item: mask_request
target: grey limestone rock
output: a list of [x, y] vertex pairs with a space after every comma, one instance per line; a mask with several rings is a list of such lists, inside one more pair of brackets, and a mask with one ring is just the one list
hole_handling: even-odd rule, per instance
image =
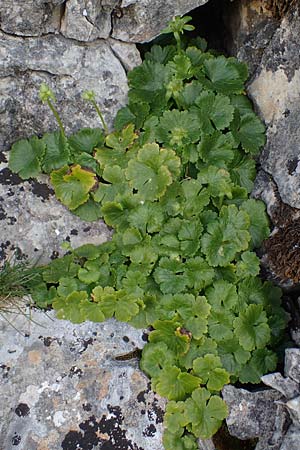
[[282, 201], [293, 207], [300, 208], [300, 190], [299, 186], [300, 174], [300, 165], [298, 160], [300, 141], [299, 122], [300, 108], [299, 104], [300, 86], [300, 66], [299, 45], [300, 19], [299, 14], [300, 6], [296, 1], [273, 35], [263, 54], [260, 66], [248, 89], [251, 96], [268, 127], [267, 132], [267, 142], [260, 159], [263, 169], [271, 174], [278, 188]]
[[187, 0], [183, 2], [182, 0], [168, 0], [164, 2], [160, 0], [82, 0], [67, 0], [65, 4], [65, 9], [61, 17], [61, 26], [60, 30], [64, 36], [81, 41], [88, 42], [101, 38], [107, 39], [110, 36], [122, 41], [135, 43], [149, 41], [158, 35], [172, 17], [176, 15], [182, 15], [208, 2], [208, 0]]
[[[82, 92], [87, 89], [95, 90], [97, 100], [107, 122], [111, 125], [117, 111], [125, 103], [128, 89], [125, 69], [111, 48], [108, 42], [99, 40], [86, 46], [57, 35], [49, 35], [38, 38], [24, 38], [8, 36], [0, 32], [0, 150], [7, 150], [12, 143], [22, 137], [27, 137], [33, 134], [39, 134], [58, 128], [52, 114], [46, 106], [42, 105], [38, 97], [39, 84], [46, 82], [55, 92], [57, 99], [57, 107], [60, 113], [67, 132], [74, 131], [85, 126], [96, 127], [100, 125], [98, 116], [91, 106], [85, 103], [81, 98]], [[130, 64], [138, 60], [137, 50], [132, 49]]]
[[0, 7], [0, 30], [6, 33], [14, 35], [31, 36], [39, 36], [48, 33], [59, 33], [61, 16], [63, 11], [63, 6], [64, 0], [1, 0]]
[[252, 1], [244, 0], [243, 1], [227, 3], [224, 9], [224, 21], [227, 30], [226, 41], [226, 45], [230, 53], [235, 55], [241, 60], [246, 61], [250, 74], [251, 78], [259, 68], [262, 56], [272, 37], [279, 25], [278, 21], [267, 6], [268, 2], [257, 0]]
[[287, 411], [282, 402], [284, 398], [281, 393], [271, 389], [254, 392], [250, 392], [244, 389], [235, 388], [234, 386], [228, 385], [223, 388], [222, 395], [229, 408], [229, 415], [226, 421], [230, 434], [242, 440], [254, 438], [260, 438], [255, 450], [279, 450], [287, 427], [290, 421]]
[[299, 450], [300, 436], [300, 428], [299, 428], [295, 426], [291, 426], [287, 432], [285, 436], [281, 447], [280, 450]]
[[209, 439], [203, 440], [200, 439], [199, 438], [198, 443], [199, 450], [216, 450], [216, 448], [212, 440], [213, 439]]
[[292, 348], [290, 349], [286, 349], [285, 356], [285, 376], [288, 377], [298, 383], [300, 383], [300, 349]]
[[268, 374], [261, 377], [261, 379], [265, 385], [269, 386], [283, 394], [286, 399], [292, 399], [298, 396], [299, 392], [300, 384], [291, 379], [283, 377], [280, 373], [271, 373], [273, 374]]
[[113, 39], [109, 39], [108, 41], [113, 52], [122, 64], [126, 71], [126, 72], [131, 70], [138, 65], [142, 63], [142, 60], [140, 55], [136, 48], [133, 44], [120, 41]]
[[75, 248], [86, 243], [100, 244], [110, 238], [111, 233], [102, 221], [94, 222], [85, 222], [74, 215], [57, 200], [51, 187], [47, 176], [41, 176], [39, 181], [32, 180], [24, 182], [16, 175], [11, 173], [3, 162], [0, 166], [0, 225], [1, 229], [0, 244], [0, 260], [10, 257], [16, 248], [31, 261], [40, 264], [49, 262], [51, 258], [64, 254], [60, 245], [66, 241], [70, 242], [71, 246]]
[[204, 5], [209, 0], [166, 0], [162, 2], [161, 0], [122, 0], [112, 16], [113, 22], [113, 26], [112, 37], [127, 42], [143, 42], [150, 41], [159, 34], [173, 16], [185, 14], [197, 7]]
[[299, 237], [300, 181], [300, 161], [299, 157], [300, 139], [299, 119], [300, 115], [299, 97], [300, 93], [300, 64], [299, 45], [300, 23], [300, 2], [283, 0], [266, 2], [256, 1], [234, 2], [227, 10], [228, 23], [231, 33], [230, 51], [250, 65], [250, 79], [247, 89], [257, 111], [265, 123], [267, 130], [267, 140], [259, 158], [262, 171], [259, 173], [254, 192], [254, 196], [262, 198], [266, 202], [268, 211], [275, 227], [270, 237], [264, 244], [265, 253], [263, 257], [263, 262], [272, 279], [286, 289], [299, 285], [300, 279], [299, 265], [300, 261]]
[[165, 401], [149, 390], [149, 379], [138, 369], [138, 359], [116, 360], [117, 356], [123, 355], [143, 346], [142, 332], [134, 329], [128, 325], [111, 320], [98, 324], [88, 322], [78, 325], [56, 319], [52, 313], [46, 313], [32, 310], [29, 318], [18, 314], [7, 317], [11, 324], [0, 318], [1, 341], [0, 350], [0, 389], [1, 397], [0, 426], [0, 436], [1, 448], [7, 450], [67, 450], [101, 448], [136, 450], [164, 450], [161, 441], [163, 416]]
[[111, 35], [112, 15], [115, 7], [119, 4], [119, 0], [67, 0], [64, 14], [61, 23], [61, 32], [67, 37], [81, 41], [92, 41], [98, 38], [107, 38]]

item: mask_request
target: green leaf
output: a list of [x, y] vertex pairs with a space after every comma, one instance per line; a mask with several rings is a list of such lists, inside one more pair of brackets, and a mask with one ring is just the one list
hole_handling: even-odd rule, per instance
[[132, 250], [130, 252], [130, 259], [133, 264], [138, 268], [146, 272], [151, 272], [154, 265], [157, 260], [158, 256], [156, 252], [151, 246], [144, 243], [140, 244], [142, 245], [137, 246]]
[[70, 156], [70, 150], [67, 139], [61, 132], [54, 132], [52, 133], [47, 133], [43, 136], [42, 141], [45, 146], [45, 152], [44, 157], [42, 163], [42, 168], [44, 172], [49, 173], [54, 170], [58, 169], [67, 164], [68, 164]]
[[240, 62], [234, 58], [226, 58], [223, 56], [219, 56], [213, 59], [209, 59], [204, 62], [205, 74], [209, 80], [207, 87], [223, 94], [242, 93], [244, 89], [244, 83], [248, 77], [248, 73], [246, 65]]
[[85, 152], [92, 155], [94, 148], [104, 145], [104, 135], [102, 129], [98, 128], [82, 128], [77, 132], [72, 135], [68, 138], [68, 141], [70, 148], [71, 153], [77, 156], [81, 154], [79, 153]]
[[89, 244], [85, 244], [77, 248], [73, 251], [76, 256], [90, 260], [94, 260], [103, 254], [103, 253], [107, 252], [111, 253], [114, 248], [114, 244], [111, 242], [107, 242], [99, 245]]
[[216, 131], [209, 135], [205, 134], [202, 138], [197, 148], [200, 158], [207, 164], [221, 168], [225, 168], [233, 159], [235, 155], [232, 146], [232, 139], [230, 133], [224, 134], [220, 132]]
[[[110, 134], [107, 135], [105, 141], [106, 145], [112, 149], [123, 152], [129, 149], [133, 144], [138, 137], [137, 133], [134, 130], [134, 126], [133, 124], [129, 124], [128, 126], [123, 129], [119, 132], [114, 132]], [[108, 153], [112, 153], [110, 150]], [[117, 165], [118, 161], [116, 161]]]
[[133, 123], [137, 130], [143, 127], [144, 123], [146, 119], [149, 114], [150, 108], [147, 103], [137, 102], [130, 102], [128, 106], [120, 109], [117, 113], [114, 123], [115, 128], [119, 131], [127, 125]]
[[37, 137], [34, 136], [28, 140], [24, 139], [18, 141], [13, 145], [9, 154], [9, 166], [10, 170], [16, 173], [23, 179], [27, 179], [32, 177], [36, 177], [41, 171], [41, 161], [43, 158], [45, 151], [45, 143]]
[[188, 352], [184, 355], [180, 356], [179, 360], [180, 364], [188, 370], [193, 367], [193, 361], [198, 357], [204, 356], [209, 353], [212, 354], [217, 354], [217, 342], [212, 339], [203, 335], [201, 338], [196, 340], [192, 339]]
[[167, 346], [164, 342], [158, 342], [156, 343], [152, 343], [146, 344], [144, 348], [142, 353], [142, 357], [140, 362], [140, 366], [143, 371], [152, 378], [158, 376], [164, 367], [168, 367], [173, 365], [175, 361], [175, 356], [171, 350]]
[[201, 379], [186, 372], [182, 372], [178, 367], [174, 366], [170, 366], [162, 369], [158, 376], [153, 379], [153, 384], [154, 388], [158, 394], [167, 398], [170, 400], [184, 400], [188, 394], [192, 393], [196, 388], [200, 386]]
[[[168, 429], [167, 428], [164, 432], [163, 437], [163, 443], [165, 450], [198, 450], [198, 445], [196, 440], [194, 436], [190, 434], [186, 434], [182, 435], [183, 434], [183, 430], [180, 431], [176, 433], [172, 433], [168, 431]], [[181, 402], [176, 402], [179, 403]]]
[[103, 288], [100, 286], [98, 286], [93, 289], [93, 298], [95, 302], [99, 303], [101, 310], [104, 314], [106, 318], [114, 317], [120, 321], [127, 322], [139, 312], [139, 308], [138, 304], [139, 298], [138, 298], [131, 294], [127, 294], [125, 290], [116, 291], [112, 288], [108, 287]]
[[169, 60], [173, 59], [173, 58], [176, 53], [175, 47], [170, 45], [162, 47], [163, 46], [156, 45], [152, 45], [150, 51], [149, 51], [145, 53], [145, 60], [156, 63], [159, 63], [163, 65], [166, 65]]
[[223, 340], [218, 341], [218, 353], [220, 357], [223, 366], [229, 374], [235, 376], [239, 378], [240, 372], [243, 367], [251, 357], [251, 353], [243, 349], [239, 344], [238, 340], [235, 336], [231, 339]]
[[257, 276], [259, 274], [260, 268], [260, 261], [258, 257], [257, 257], [255, 253], [248, 251], [241, 254], [241, 260], [237, 262], [236, 269], [236, 273], [238, 278], [240, 279], [252, 276], [253, 277]]
[[37, 307], [42, 308], [47, 308], [50, 304], [51, 306], [53, 301], [57, 296], [57, 292], [56, 288], [52, 285], [49, 289], [46, 283], [38, 283], [40, 284], [36, 284], [30, 288], [30, 294], [32, 299]]
[[100, 165], [103, 170], [107, 165], [114, 166], [119, 166], [126, 169], [128, 162], [134, 143], [139, 136], [134, 132], [134, 124], [130, 124], [123, 129], [107, 135], [106, 140], [106, 146], [108, 147], [103, 147], [96, 149], [95, 158]]
[[224, 308], [219, 307], [217, 310], [212, 308], [211, 313], [208, 319], [208, 328], [210, 337], [217, 342], [233, 338], [233, 322], [236, 316], [230, 311], [228, 311]]
[[230, 99], [226, 96], [217, 94], [216, 96], [212, 91], [203, 91], [198, 97], [195, 101], [196, 108], [192, 108], [191, 111], [195, 113], [199, 118], [202, 124], [202, 131], [210, 134], [215, 128], [218, 130], [223, 130], [228, 127], [233, 119], [234, 107], [230, 103]]
[[254, 351], [251, 358], [242, 368], [239, 375], [239, 378], [242, 383], [261, 383], [261, 376], [267, 373], [273, 372], [276, 370], [277, 362], [277, 358], [276, 354], [268, 349], [259, 349]]
[[99, 175], [101, 175], [101, 171], [99, 165], [93, 156], [85, 152], [83, 152], [78, 155], [74, 156], [74, 158], [70, 158], [75, 160], [77, 164], [86, 169], [89, 169]]
[[230, 164], [229, 169], [232, 181], [236, 184], [238, 184], [243, 187], [246, 188], [248, 193], [252, 192], [255, 177], [256, 173], [255, 162], [249, 155], [242, 155], [240, 152], [236, 151], [234, 155], [234, 159]]
[[253, 108], [251, 102], [247, 97], [246, 95], [232, 95], [231, 98], [231, 103], [238, 111], [241, 116], [249, 113], [253, 113]]
[[229, 172], [223, 168], [219, 168], [214, 166], [209, 166], [203, 169], [198, 173], [197, 179], [201, 185], [207, 186], [207, 193], [213, 197], [220, 197], [227, 196], [228, 198], [232, 198], [232, 188], [233, 186], [231, 181]]
[[204, 259], [199, 256], [187, 260], [185, 266], [185, 274], [187, 278], [187, 284], [189, 288], [197, 292], [201, 291], [204, 288], [210, 285], [213, 281], [215, 277], [215, 272], [213, 268], [209, 266], [209, 265]]
[[199, 128], [199, 122], [194, 114], [192, 114], [187, 111], [179, 111], [175, 109], [170, 111], [165, 111], [160, 119], [159, 126], [157, 129], [156, 136], [157, 140], [165, 145], [168, 145], [172, 147], [181, 147], [189, 143], [193, 143], [198, 141], [200, 137]]
[[214, 395], [212, 397], [209, 392], [203, 388], [199, 388], [192, 393], [192, 397], [187, 399], [185, 403], [185, 414], [191, 425], [191, 430], [195, 436], [204, 439], [210, 438], [218, 429], [221, 425], [223, 419], [227, 416], [228, 412], [225, 402], [219, 397]]
[[143, 295], [143, 306], [141, 306], [139, 311], [137, 315], [130, 320], [129, 324], [136, 328], [142, 329], [147, 327], [153, 324], [153, 322], [159, 318], [157, 312], [156, 308], [157, 304], [157, 300], [155, 295]]
[[82, 301], [80, 304], [80, 313], [85, 317], [85, 321], [90, 320], [88, 321], [95, 322], [102, 322], [106, 319], [104, 314], [101, 309], [100, 305], [94, 303], [89, 301]]
[[[135, 124], [136, 118], [135, 114], [130, 110], [129, 106], [122, 107], [124, 108], [119, 109], [116, 115], [114, 122], [114, 128], [118, 131], [122, 130], [125, 126], [131, 124]], [[148, 106], [147, 102], [144, 104]]]
[[66, 297], [58, 297], [53, 301], [52, 305], [56, 312], [56, 316], [60, 319], [69, 320], [74, 323], [82, 323], [85, 319], [85, 317], [80, 310], [80, 303], [87, 300], [89, 295], [84, 291], [80, 291], [78, 292], [74, 292], [70, 294]]
[[161, 231], [159, 234], [157, 241], [159, 253], [162, 255], [175, 256], [182, 255], [183, 257], [192, 256], [197, 253], [200, 245], [200, 238], [203, 228], [199, 220], [195, 219], [190, 221], [177, 218], [172, 218], [163, 226]]
[[78, 276], [79, 280], [88, 285], [88, 284], [95, 283], [98, 281], [100, 274], [99, 275], [99, 270], [93, 270], [95, 271], [88, 270], [85, 268], [80, 268], [78, 272]]
[[183, 87], [177, 98], [177, 100], [181, 106], [185, 109], [187, 109], [194, 104], [195, 100], [200, 94], [202, 92], [203, 88], [202, 84], [196, 80], [194, 80], [189, 83], [186, 83]]
[[192, 66], [190, 58], [187, 55], [181, 54], [177, 55], [176, 54], [172, 61], [169, 61], [168, 66], [171, 70], [173, 74], [174, 77], [181, 80], [190, 79], [193, 75]]
[[163, 196], [166, 191], [167, 186], [172, 183], [172, 177], [176, 177], [179, 173], [180, 161], [179, 159], [172, 150], [162, 149], [161, 150], [157, 144], [145, 144], [139, 151], [136, 160], [132, 159], [129, 163], [126, 172], [126, 176], [133, 188], [137, 189], [141, 197], [146, 200], [153, 200], [158, 199]]
[[165, 93], [166, 95], [165, 85], [169, 80], [171, 76], [171, 70], [162, 64], [146, 60], [139, 66], [133, 69], [128, 75], [128, 80], [130, 89], [129, 96], [130, 101], [137, 102], [145, 102], [150, 104], [154, 110], [161, 110], [166, 106]]
[[189, 16], [185, 16], [183, 17], [177, 16], [175, 16], [169, 23], [167, 27], [162, 30], [161, 33], [163, 34], [174, 33], [183, 34], [185, 30], [187, 31], [191, 31], [195, 29], [193, 25], [187, 25], [187, 23], [191, 21], [193, 17]]
[[184, 272], [184, 264], [174, 259], [172, 260], [164, 257], [160, 259], [159, 265], [154, 272], [154, 277], [155, 281], [159, 284], [161, 290], [164, 294], [181, 292], [185, 290], [188, 280], [186, 275]]
[[73, 278], [63, 277], [59, 279], [59, 285], [57, 288], [57, 294], [62, 297], [65, 297], [72, 293], [72, 292], [82, 290], [81, 287], [84, 288], [84, 286], [75, 278]]
[[96, 221], [102, 218], [101, 206], [96, 202], [92, 199], [88, 199], [88, 201], [81, 205], [77, 208], [74, 210], [72, 210], [72, 213], [78, 216], [82, 220], [87, 222], [91, 222]]
[[205, 294], [209, 303], [214, 310], [222, 310], [223, 307], [227, 310], [235, 310], [238, 303], [238, 297], [237, 293], [236, 286], [224, 280], [219, 280], [214, 282], [213, 286], [208, 288], [205, 292]]
[[181, 401], [176, 402], [174, 401], [169, 401], [167, 404], [165, 413], [164, 418], [164, 424], [167, 429], [169, 433], [176, 433], [180, 432], [182, 428], [186, 426], [189, 423], [184, 414], [185, 408], [185, 403]]
[[72, 277], [76, 277], [78, 270], [80, 266], [74, 263], [74, 259], [73, 255], [67, 255], [59, 259], [55, 259], [43, 269], [42, 274], [44, 280], [48, 283], [58, 283], [61, 278], [65, 277], [69, 278]]
[[228, 206], [223, 206], [220, 212], [219, 221], [209, 223], [207, 229], [207, 233], [203, 235], [201, 242], [202, 244], [202, 250], [207, 257], [209, 264], [214, 267], [219, 266], [223, 267], [229, 264], [235, 257], [238, 252], [247, 249], [250, 238], [250, 235], [248, 231], [249, 225], [249, 216], [243, 211], [239, 211], [236, 206], [232, 205]]
[[134, 228], [128, 228], [125, 232], [124, 230], [123, 239], [123, 244], [126, 246], [133, 246], [138, 244], [142, 242], [143, 239], [141, 234], [138, 229]]
[[252, 305], [254, 304], [248, 306], [244, 312], [240, 312], [239, 316], [235, 319], [233, 323], [234, 327], [234, 331], [239, 340], [240, 345], [246, 350], [249, 351], [253, 350], [256, 348], [264, 348], [268, 343], [270, 339], [270, 329], [267, 322], [267, 318], [262, 306], [260, 305]]
[[153, 323], [154, 331], [151, 332], [149, 336], [149, 341], [155, 343], [159, 343], [164, 342], [176, 355], [180, 355], [186, 353], [189, 348], [190, 339], [190, 335], [185, 333], [181, 326], [180, 322], [176, 321], [176, 317], [172, 320], [166, 320], [164, 321], [158, 320]]
[[83, 169], [78, 165], [69, 167], [64, 165], [62, 168], [51, 173], [51, 181], [58, 199], [71, 210], [75, 209], [87, 201], [89, 197], [89, 193], [96, 183], [96, 178], [94, 173], [87, 170]]
[[142, 234], [159, 232], [161, 229], [165, 220], [165, 212], [161, 204], [156, 202], [154, 203], [144, 202], [139, 205], [129, 214], [128, 219], [130, 225], [139, 229]]
[[99, 183], [98, 188], [93, 195], [95, 201], [104, 204], [108, 202], [116, 201], [119, 193], [129, 193], [129, 195], [132, 191], [128, 186], [125, 176], [124, 170], [118, 165], [109, 165], [104, 168], [102, 176], [103, 179], [109, 183]]
[[264, 203], [261, 201], [252, 199], [248, 199], [247, 201], [243, 202], [241, 206], [241, 210], [246, 211], [249, 217], [250, 221], [250, 226], [249, 231], [251, 235], [252, 244], [254, 248], [258, 248], [262, 243], [270, 234], [269, 223], [268, 218], [266, 214], [266, 209]]
[[194, 215], [199, 215], [202, 211], [210, 202], [210, 197], [209, 193], [207, 189], [202, 187], [201, 183], [197, 180], [191, 179], [185, 179], [181, 184], [185, 200], [184, 207], [184, 216], [188, 219]]
[[184, 320], [184, 325], [187, 330], [191, 332], [193, 337], [197, 339], [201, 338], [203, 334], [207, 332], [207, 318], [209, 315], [211, 309], [205, 297], [201, 296], [195, 297], [189, 294], [186, 294], [181, 296], [179, 295], [174, 297], [178, 298], [178, 304], [177, 308], [180, 315]]
[[245, 151], [255, 155], [259, 152], [259, 150], [265, 143], [265, 128], [263, 124], [257, 116], [253, 113], [249, 113], [239, 117], [239, 114], [235, 114], [235, 118], [231, 125], [232, 133], [238, 144], [240, 143]]
[[207, 386], [208, 390], [219, 391], [222, 389], [224, 385], [229, 383], [230, 379], [228, 372], [223, 368], [220, 358], [218, 356], [211, 354], [207, 354], [203, 357], [200, 357], [195, 359], [193, 363], [193, 367], [194, 373], [200, 377]]
[[105, 223], [110, 226], [112, 226], [117, 229], [126, 229], [128, 224], [127, 219], [124, 213], [125, 208], [123, 207], [121, 203], [115, 202], [106, 202], [102, 208], [102, 212], [104, 217]]

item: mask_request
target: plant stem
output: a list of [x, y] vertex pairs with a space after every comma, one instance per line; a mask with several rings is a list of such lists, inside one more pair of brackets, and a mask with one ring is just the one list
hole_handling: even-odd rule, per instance
[[62, 134], [65, 138], [65, 132], [63, 124], [58, 113], [56, 109], [53, 105], [50, 99], [48, 97], [47, 102], [47, 103], [49, 107], [53, 113], [61, 131]]
[[105, 133], [106, 134], [108, 134], [108, 128], [105, 122], [102, 114], [95, 100], [93, 99], [91, 99], [91, 101], [102, 123]]
[[174, 32], [174, 36], [176, 41], [177, 47], [177, 53], [180, 54], [182, 53], [181, 42], [180, 34], [178, 32]]

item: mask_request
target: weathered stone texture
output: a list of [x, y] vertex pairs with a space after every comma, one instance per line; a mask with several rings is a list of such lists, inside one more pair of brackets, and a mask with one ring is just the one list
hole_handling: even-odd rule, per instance
[[254, 195], [261, 198], [266, 202], [269, 214], [275, 227], [270, 238], [266, 241], [263, 261], [272, 278], [280, 285], [287, 288], [300, 284], [300, 264], [299, 233], [300, 221], [299, 217], [300, 199], [300, 161], [299, 157], [300, 141], [300, 130], [299, 126], [300, 110], [299, 102], [300, 92], [300, 61], [299, 46], [300, 24], [300, 2], [294, 1], [276, 0], [272, 1], [252, 0], [243, 0], [232, 3], [227, 12], [228, 24], [231, 34], [228, 45], [230, 50], [239, 58], [247, 62], [250, 68], [250, 79], [247, 89], [257, 111], [267, 126], [267, 142], [259, 158], [262, 171], [258, 174]]
[[111, 124], [118, 109], [125, 103], [128, 89], [126, 75], [124, 68], [111, 49], [110, 44], [104, 41], [97, 41], [87, 46], [83, 46], [74, 41], [68, 40], [61, 36], [50, 35], [39, 38], [20, 38], [0, 34], [0, 122], [1, 126], [0, 139], [0, 149], [8, 149], [12, 142], [22, 137], [27, 137], [35, 133], [40, 134], [49, 130], [57, 129], [57, 125], [50, 110], [39, 101], [38, 94], [39, 85], [45, 81], [54, 91], [57, 97], [57, 107], [60, 113], [67, 132], [86, 126], [99, 126], [99, 119], [92, 107], [84, 102], [81, 98], [82, 91], [93, 88], [106, 120]]
[[38, 36], [47, 33], [59, 32], [61, 16], [63, 9], [64, 0], [1, 0], [0, 7], [0, 29], [5, 32], [13, 35], [32, 36]]
[[119, 4], [119, 0], [67, 0], [64, 14], [62, 18], [61, 27], [61, 32], [67, 37], [81, 41], [92, 41], [98, 38], [107, 38], [110, 36], [112, 23], [111, 16], [115, 7]]
[[12, 255], [15, 249], [19, 250], [33, 262], [48, 263], [50, 259], [63, 254], [61, 246], [63, 242], [69, 241], [74, 248], [87, 243], [99, 244], [109, 239], [112, 234], [103, 222], [85, 222], [74, 215], [57, 200], [46, 176], [41, 176], [39, 182], [34, 180], [23, 182], [19, 177], [8, 170], [4, 162], [0, 166], [0, 226], [1, 230], [0, 245], [0, 260]]
[[279, 24], [278, 21], [267, 7], [267, 2], [264, 0], [241, 0], [226, 5], [224, 9], [224, 21], [227, 30], [226, 37], [226, 45], [230, 53], [235, 55], [241, 60], [247, 62], [251, 77], [259, 67], [263, 54]]
[[290, 422], [289, 417], [287, 412], [282, 404], [283, 397], [281, 393], [274, 390], [262, 390], [255, 392], [250, 392], [244, 389], [235, 388], [234, 386], [228, 385], [223, 388], [222, 395], [229, 408], [229, 415], [226, 420], [230, 434], [242, 440], [249, 439], [260, 438], [255, 450], [279, 450], [281, 447], [283, 436]]
[[[257, 109], [267, 126], [267, 143], [260, 158], [262, 168], [272, 176], [278, 188], [282, 201], [293, 207], [300, 208], [300, 170], [298, 166], [298, 160], [300, 144], [299, 118], [300, 110], [299, 104], [300, 86], [300, 61], [299, 46], [300, 24], [300, 7], [299, 2], [290, 2], [290, 10], [287, 2], [277, 2], [285, 5], [275, 11], [270, 6], [271, 2], [253, 1], [243, 0], [235, 17], [236, 28], [231, 25], [235, 44], [230, 47], [238, 57], [250, 64], [251, 79], [248, 87], [248, 91]], [[278, 14], [283, 14], [279, 22]], [[274, 11], [278, 13], [274, 18]]]
[[163, 450], [161, 442], [163, 411], [165, 402], [150, 391], [147, 378], [138, 368], [138, 360], [135, 358], [124, 361], [115, 360], [116, 356], [130, 352], [136, 348], [142, 348], [145, 343], [142, 339], [141, 332], [111, 319], [101, 324], [88, 323], [77, 325], [55, 319], [53, 314], [31, 311], [31, 321], [20, 315], [8, 317], [19, 333], [4, 320], [0, 321], [1, 336], [0, 355], [0, 385], [1, 389], [0, 434], [1, 449], [10, 450], [67, 450], [99, 448], [103, 449], [138, 450]]
[[166, 25], [173, 16], [185, 14], [195, 8], [204, 5], [209, 0], [167, 0], [163, 1], [159, 0], [122, 0], [118, 9], [117, 7], [112, 15], [113, 21], [113, 27], [112, 36], [117, 39], [129, 42], [145, 42], [150, 40], [157, 36]]

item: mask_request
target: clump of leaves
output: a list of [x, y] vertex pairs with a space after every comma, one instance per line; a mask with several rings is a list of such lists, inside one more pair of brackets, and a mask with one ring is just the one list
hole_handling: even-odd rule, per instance
[[25, 296], [27, 300], [30, 293], [34, 282], [39, 276], [39, 269], [33, 266], [27, 261], [21, 260], [17, 260], [16, 255], [13, 255], [12, 257], [5, 260], [0, 267], [0, 313], [1, 315], [12, 312], [22, 312], [22, 307], [26, 304]]
[[[259, 260], [254, 251], [269, 234], [268, 221], [263, 203], [249, 198], [255, 175], [255, 156], [265, 141], [264, 126], [254, 113], [244, 93], [244, 84], [248, 75], [246, 66], [235, 59], [218, 56], [206, 50], [206, 43], [200, 38], [186, 45], [181, 42], [182, 31], [189, 29], [188, 18], [176, 18], [166, 31], [174, 33], [176, 45], [155, 46], [146, 54], [144, 62], [129, 73], [129, 104], [119, 111], [115, 120], [115, 131], [107, 135], [99, 129], [83, 129], [68, 138], [61, 132], [21, 141], [13, 145], [9, 165], [24, 179], [37, 174], [41, 170], [49, 173], [57, 197], [74, 213], [87, 220], [102, 219], [116, 231], [111, 241], [98, 246], [84, 245], [43, 268], [41, 277], [32, 289], [32, 296], [39, 306], [53, 305], [58, 317], [77, 323], [87, 320], [98, 322], [113, 317], [141, 328], [151, 327], [149, 342], [142, 352], [141, 367], [151, 379], [153, 389], [169, 399], [165, 416], [166, 431], [163, 440], [166, 450], [180, 450], [197, 449], [197, 437], [208, 438], [216, 432], [227, 414], [227, 408], [220, 395], [221, 388], [228, 382], [258, 383], [262, 374], [275, 369], [277, 358], [273, 350], [279, 342], [288, 319], [281, 305], [280, 290], [258, 278]], [[95, 96], [85, 95], [92, 103]]]

